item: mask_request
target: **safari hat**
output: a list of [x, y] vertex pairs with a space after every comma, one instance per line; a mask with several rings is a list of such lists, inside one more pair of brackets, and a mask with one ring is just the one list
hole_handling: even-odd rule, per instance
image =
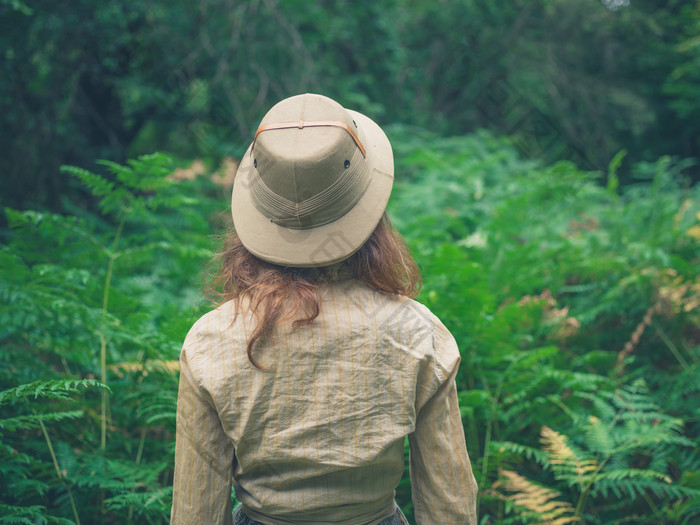
[[244, 246], [258, 258], [277, 265], [299, 267], [325, 266], [344, 260], [360, 248], [373, 232], [384, 212], [392, 189], [394, 168], [390, 142], [379, 126], [363, 114], [346, 109], [330, 98], [315, 94], [304, 94], [285, 99], [274, 105], [263, 118], [251, 144], [240, 163], [234, 182], [232, 201], [232, 215], [236, 232]]

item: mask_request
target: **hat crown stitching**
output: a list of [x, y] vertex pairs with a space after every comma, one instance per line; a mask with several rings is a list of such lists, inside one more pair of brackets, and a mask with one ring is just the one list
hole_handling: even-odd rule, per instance
[[[369, 160], [363, 144], [366, 140], [362, 127], [357, 124], [347, 110], [333, 100], [311, 95], [288, 99], [273, 107], [261, 122], [250, 149], [250, 154], [258, 159], [258, 168], [252, 170], [249, 178], [251, 201], [261, 214], [277, 225], [292, 229], [305, 229], [320, 226], [339, 219], [361, 199], [370, 183], [373, 163]], [[345, 168], [345, 159], [351, 159], [351, 167]]]
[[[372, 166], [368, 165], [370, 161], [362, 157], [358, 149], [351, 160], [351, 167], [347, 169], [343, 168], [343, 173], [330, 185], [309, 198], [302, 201], [293, 201], [271, 190], [260, 175], [257, 169], [251, 171], [251, 195], [256, 206], [265, 215], [277, 224], [292, 228], [305, 228], [319, 226], [336, 220], [343, 215], [357, 203], [367, 189], [371, 180]], [[347, 195], [352, 195], [351, 199], [343, 203], [337, 202]], [[325, 209], [326, 213], [322, 215], [314, 216]], [[362, 177], [366, 172], [369, 176]], [[290, 224], [293, 220], [297, 225]], [[295, 163], [291, 163], [294, 170]]]

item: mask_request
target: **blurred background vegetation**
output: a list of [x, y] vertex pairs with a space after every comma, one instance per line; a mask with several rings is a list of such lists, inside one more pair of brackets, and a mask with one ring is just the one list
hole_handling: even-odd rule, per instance
[[[0, 523], [168, 523], [179, 347], [193, 321], [211, 306], [201, 302], [201, 275], [218, 242], [212, 235], [228, 228], [230, 188], [237, 161], [265, 111], [281, 98], [306, 91], [323, 93], [374, 118], [384, 127], [395, 149], [396, 185], [388, 210], [425, 273], [425, 285], [420, 297], [458, 338], [463, 362], [458, 381], [468, 447], [480, 488], [479, 523], [691, 524], [700, 521], [700, 281], [700, 167], [700, 0], [378, 0], [371, 2], [276, 0], [131, 1], [127, 2], [0, 0], [1, 64], [0, 243]], [[404, 476], [396, 497], [413, 523], [409, 480]]]
[[[98, 2], [94, 1], [0, 0], [0, 41], [2, 49], [0, 171], [7, 182], [0, 193], [4, 205], [60, 209], [62, 195], [76, 195], [69, 178], [57, 172], [62, 163], [93, 167], [96, 157], [119, 161], [159, 149], [216, 163], [227, 155], [240, 156], [264, 112], [278, 100], [299, 92], [319, 92], [370, 115], [383, 124], [397, 122], [425, 127], [444, 135], [462, 134], [483, 128], [513, 137], [524, 156], [553, 160], [570, 159], [586, 169], [604, 169], [615, 153], [627, 148], [629, 162], [619, 171], [623, 182], [630, 176], [629, 165], [639, 160], [652, 161], [662, 155], [697, 157], [700, 152], [700, 17], [696, 0], [461, 0], [457, 1], [389, 0], [350, 3], [337, 0], [235, 0]], [[698, 178], [697, 167], [688, 172]]]

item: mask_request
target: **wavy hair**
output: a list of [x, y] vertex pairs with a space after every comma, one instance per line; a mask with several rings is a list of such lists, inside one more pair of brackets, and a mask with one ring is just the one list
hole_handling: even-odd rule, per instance
[[[320, 314], [320, 283], [328, 278], [329, 267], [313, 268], [283, 267], [263, 261], [252, 254], [245, 248], [236, 233], [232, 231], [225, 236], [222, 251], [212, 259], [215, 270], [207, 287], [207, 295], [217, 306], [234, 299], [236, 316], [243, 306], [242, 299], [247, 299], [246, 304], [257, 318], [257, 324], [247, 342], [247, 354], [250, 361], [257, 369], [266, 370], [253, 357], [254, 345], [265, 338], [279, 322], [293, 319], [293, 328], [310, 323]], [[422, 283], [421, 273], [401, 236], [393, 227], [385, 212], [373, 233], [360, 249], [339, 265], [350, 270], [350, 276], [364, 283], [370, 288], [386, 294], [410, 297], [415, 297], [421, 289]]]

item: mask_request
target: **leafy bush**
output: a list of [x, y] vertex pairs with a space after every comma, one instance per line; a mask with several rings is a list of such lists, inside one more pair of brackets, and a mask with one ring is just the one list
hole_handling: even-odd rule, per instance
[[[698, 188], [688, 188], [680, 174], [687, 163], [667, 158], [633, 167], [638, 183], [619, 189], [615, 173], [625, 154], [615, 157], [607, 174], [583, 172], [565, 161], [548, 167], [522, 161], [505, 141], [484, 133], [444, 139], [419, 130], [395, 128], [390, 131], [399, 159], [398, 174], [410, 180], [398, 185], [390, 206], [399, 229], [406, 235], [424, 271], [425, 283], [420, 299], [441, 317], [457, 338], [463, 357], [458, 383], [468, 445], [480, 487], [481, 523], [568, 523], [581, 520], [587, 523], [688, 523], [698, 518], [699, 491], [697, 458], [699, 373], [698, 322], [700, 250]], [[542, 485], [563, 504], [561, 515], [546, 515], [545, 506], [523, 506], [523, 493]], [[561, 436], [581, 463], [582, 480], [568, 462], [554, 462], [551, 436]], [[549, 442], [540, 443], [544, 432], [549, 432]]]
[[[211, 255], [210, 232], [220, 197], [217, 187], [206, 179], [180, 181], [173, 177], [175, 166], [170, 158], [156, 153], [122, 166], [106, 162], [113, 176], [108, 179], [78, 168], [64, 168], [82, 181], [96, 199], [98, 211], [75, 209], [67, 215], [5, 210], [13, 232], [9, 243], [0, 250], [3, 271], [0, 277], [2, 341], [0, 388], [16, 387], [0, 394], [3, 401], [20, 392], [52, 393], [48, 402], [0, 404], [3, 459], [2, 503], [6, 505], [1, 523], [60, 523], [70, 519], [84, 523], [165, 523], [169, 516], [179, 346], [198, 313], [201, 266]], [[103, 386], [101, 394], [76, 391], [81, 384]], [[59, 394], [71, 385], [77, 397], [71, 404]], [[64, 405], [81, 410], [64, 410]]]

